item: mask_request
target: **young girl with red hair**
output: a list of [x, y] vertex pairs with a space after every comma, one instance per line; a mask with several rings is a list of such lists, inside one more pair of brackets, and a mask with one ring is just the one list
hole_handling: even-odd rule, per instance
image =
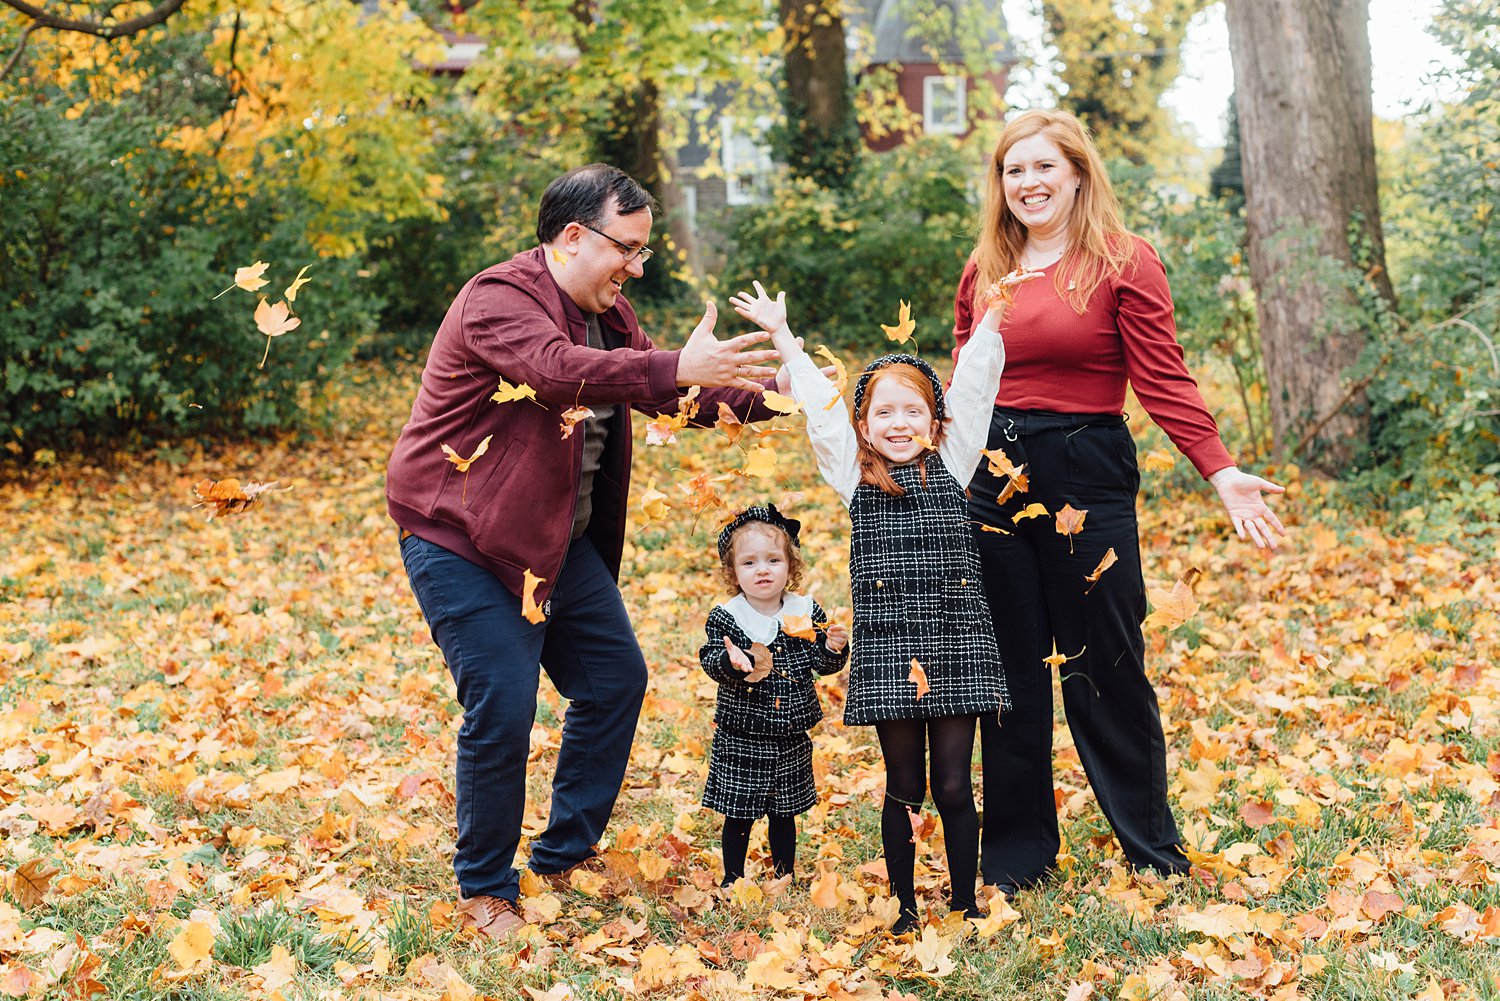
[[[823, 477], [838, 493], [851, 514], [850, 577], [854, 619], [852, 665], [845, 704], [845, 725], [875, 725], [887, 775], [880, 831], [890, 884], [901, 908], [894, 933], [912, 931], [919, 922], [914, 885], [914, 844], [911, 814], [922, 808], [928, 785], [926, 758], [931, 755], [931, 793], [942, 821], [948, 858], [951, 908], [971, 918], [979, 915], [975, 894], [979, 826], [969, 772], [977, 720], [1008, 705], [997, 647], [984, 598], [977, 550], [968, 527], [965, 489], [980, 460], [989, 414], [1005, 361], [999, 331], [1005, 300], [999, 289], [958, 360], [946, 395], [931, 365], [909, 354], [890, 354], [873, 361], [857, 379], [853, 423], [838, 402], [839, 392], [808, 358], [787, 326], [784, 291], [772, 300], [757, 281], [755, 296], [742, 292], [730, 299], [738, 313], [767, 331], [791, 375], [791, 391], [806, 413], [808, 433]], [[1016, 274], [996, 283], [1006, 287], [1035, 276]]]

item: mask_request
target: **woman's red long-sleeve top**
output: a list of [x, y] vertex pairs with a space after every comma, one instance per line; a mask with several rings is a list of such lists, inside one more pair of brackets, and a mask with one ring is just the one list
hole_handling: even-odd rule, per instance
[[[996, 404], [1015, 409], [1098, 414], [1123, 412], [1127, 379], [1147, 412], [1204, 477], [1234, 464], [1192, 375], [1188, 371], [1176, 335], [1172, 299], [1164, 267], [1151, 243], [1132, 235], [1133, 259], [1119, 277], [1101, 283], [1081, 316], [1063, 299], [1055, 283], [1057, 263], [1043, 269], [1046, 277], [1020, 286], [1001, 326], [1007, 356]], [[964, 270], [955, 299], [955, 358], [979, 318], [973, 310], [978, 271], [972, 259]]]

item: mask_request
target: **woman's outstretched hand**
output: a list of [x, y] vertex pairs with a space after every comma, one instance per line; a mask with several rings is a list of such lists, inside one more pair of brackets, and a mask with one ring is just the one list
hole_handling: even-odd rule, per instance
[[1243, 539], [1247, 537], [1259, 547], [1277, 549], [1277, 536], [1286, 537], [1287, 531], [1263, 498], [1262, 493], [1280, 494], [1285, 492], [1284, 487], [1231, 466], [1214, 473], [1208, 480], [1216, 490], [1238, 536]]
[[775, 299], [771, 299], [759, 281], [752, 282], [757, 294], [753, 297], [742, 290], [729, 298], [731, 304], [740, 315], [769, 333], [775, 334], [787, 329], [787, 313], [785, 303], [785, 291], [779, 292]]

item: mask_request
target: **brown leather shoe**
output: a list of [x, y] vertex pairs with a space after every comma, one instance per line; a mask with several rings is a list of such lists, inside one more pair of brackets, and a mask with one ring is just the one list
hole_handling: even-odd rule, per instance
[[479, 932], [494, 941], [502, 941], [508, 938], [526, 923], [520, 914], [515, 903], [505, 898], [483, 895], [470, 898], [459, 894], [457, 911], [473, 921]]
[[567, 892], [572, 890], [571, 876], [575, 871], [592, 872], [606, 875], [610, 872], [602, 855], [594, 855], [563, 870], [552, 873], [535, 873], [538, 877], [548, 884], [555, 892]]

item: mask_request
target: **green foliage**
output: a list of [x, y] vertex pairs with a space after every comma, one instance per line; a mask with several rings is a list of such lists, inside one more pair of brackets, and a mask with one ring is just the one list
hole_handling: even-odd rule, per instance
[[271, 959], [273, 947], [280, 946], [296, 959], [299, 967], [304, 967], [316, 974], [331, 971], [338, 960], [357, 961], [371, 949], [371, 942], [363, 937], [349, 941], [320, 933], [317, 918], [278, 907], [242, 914], [222, 920], [213, 948], [214, 957], [220, 962], [248, 969]]
[[765, 204], [737, 209], [730, 223], [727, 269], [719, 285], [724, 294], [747, 287], [755, 278], [788, 290], [793, 329], [812, 340], [833, 340], [875, 350], [887, 344], [879, 324], [895, 324], [900, 300], [910, 301], [919, 343], [929, 353], [945, 351], [951, 344], [953, 296], [966, 259], [974, 243], [973, 227], [976, 211], [968, 185], [974, 171], [972, 159], [956, 141], [935, 137], [914, 141], [886, 154], [863, 154], [847, 190], [820, 189], [808, 179], [779, 178]]
[[[87, 82], [38, 86], [30, 95], [0, 95], [0, 298], [7, 318], [0, 332], [4, 394], [0, 415], [6, 438], [22, 450], [113, 441], [124, 435], [281, 426], [307, 419], [307, 404], [347, 356], [355, 334], [374, 325], [378, 303], [363, 286], [355, 260], [319, 259], [308, 244], [304, 219], [317, 208], [294, 191], [276, 196], [237, 191], [212, 157], [175, 152], [161, 143], [170, 129], [216, 116], [226, 88], [201, 65], [203, 38], [187, 34], [139, 50], [127, 59], [152, 82], [143, 90], [69, 114]], [[272, 262], [266, 293], [275, 301], [302, 264], [313, 265], [296, 305], [303, 325], [274, 344], [263, 371], [256, 368], [266, 344], [251, 318], [256, 299], [240, 289], [215, 301], [236, 270], [258, 259]]]

